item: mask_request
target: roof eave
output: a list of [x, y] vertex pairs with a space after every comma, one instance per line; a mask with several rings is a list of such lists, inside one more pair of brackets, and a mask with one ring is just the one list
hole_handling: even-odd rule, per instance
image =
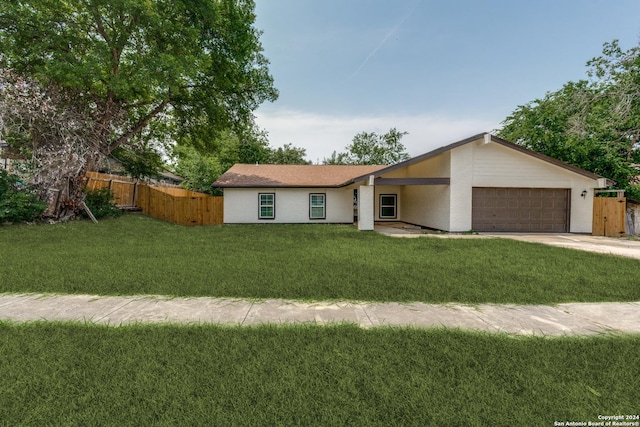
[[240, 184], [217, 184], [214, 182], [211, 187], [218, 188], [341, 188], [349, 185], [353, 182], [348, 182], [340, 184], [330, 184], [298, 185], [276, 184], [258, 184], [254, 185]]
[[[596, 180], [604, 177], [566, 163], [546, 155], [539, 153], [493, 135], [489, 133], [484, 132], [436, 149], [426, 153], [371, 173], [354, 179], [355, 182], [365, 179], [370, 175], [379, 176], [398, 169], [436, 156], [456, 148], [484, 138], [489, 135], [491, 141], [534, 157], [583, 176]], [[609, 185], [614, 185], [615, 181], [610, 180], [607, 178]]]
[[377, 177], [381, 175], [398, 169], [436, 156], [459, 146], [461, 146], [484, 137], [488, 133], [481, 133], [439, 148], [396, 164], [387, 167], [371, 173], [355, 178], [354, 182], [360, 181], [366, 179], [368, 176], [373, 175]]

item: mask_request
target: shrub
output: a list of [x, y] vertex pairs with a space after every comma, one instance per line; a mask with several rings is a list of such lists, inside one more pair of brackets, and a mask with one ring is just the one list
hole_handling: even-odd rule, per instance
[[46, 204], [34, 193], [30, 187], [21, 184], [18, 176], [7, 173], [5, 170], [0, 170], [0, 223], [9, 222], [30, 222], [35, 220], [43, 213], [46, 208]]
[[[112, 192], [107, 188], [101, 188], [103, 189], [89, 190], [85, 190], [86, 194], [85, 202], [87, 206], [91, 211], [95, 218], [114, 217], [120, 216], [122, 212], [120, 210], [112, 201], [114, 196]], [[86, 214], [83, 210], [83, 215], [86, 216]]]

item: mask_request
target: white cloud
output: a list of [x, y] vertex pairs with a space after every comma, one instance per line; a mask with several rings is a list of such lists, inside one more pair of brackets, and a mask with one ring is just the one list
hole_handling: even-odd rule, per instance
[[256, 123], [268, 132], [270, 145], [274, 148], [289, 144], [306, 149], [307, 159], [319, 164], [334, 151], [342, 152], [356, 134], [366, 132], [386, 133], [389, 129], [394, 127], [399, 131], [405, 131], [409, 133], [401, 140], [412, 157], [482, 132], [488, 132], [498, 127], [498, 121], [474, 118], [454, 118], [429, 114], [407, 115], [363, 116], [334, 116], [282, 109], [271, 111], [256, 111]]

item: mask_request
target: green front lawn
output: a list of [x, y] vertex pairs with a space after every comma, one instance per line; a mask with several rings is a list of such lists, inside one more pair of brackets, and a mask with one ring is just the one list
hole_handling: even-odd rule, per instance
[[551, 426], [556, 421], [598, 421], [598, 415], [637, 414], [640, 400], [638, 352], [640, 336], [585, 338], [511, 338], [500, 335], [476, 334], [455, 331], [382, 328], [365, 330], [353, 326], [224, 328], [212, 326], [142, 326], [111, 327], [74, 324], [36, 323], [21, 325], [0, 322], [0, 425], [47, 425], [118, 426], [173, 425], [190, 426], [337, 425], [388, 426], [392, 425]]
[[0, 292], [35, 292], [109, 294], [162, 294], [166, 295], [329, 300], [414, 301], [436, 302], [549, 304], [576, 301], [640, 301], [640, 261], [541, 245], [500, 239], [444, 239], [432, 238], [398, 239], [371, 232], [359, 232], [352, 226], [322, 225], [285, 225], [269, 224], [232, 226], [184, 227], [158, 221], [142, 215], [127, 215], [118, 219], [104, 220], [98, 225], [85, 221], [54, 225], [26, 226], [0, 226]]

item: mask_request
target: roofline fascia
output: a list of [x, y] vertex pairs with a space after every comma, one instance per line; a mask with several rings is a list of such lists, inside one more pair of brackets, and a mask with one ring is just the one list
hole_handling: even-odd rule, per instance
[[[217, 181], [210, 185], [213, 188], [341, 188], [346, 187], [355, 183], [366, 180], [371, 175], [376, 174], [379, 170], [373, 170], [366, 174], [361, 177], [358, 177], [339, 184], [325, 185], [253, 185], [249, 186], [245, 185], [232, 185], [234, 184], [226, 185], [216, 185]], [[384, 169], [384, 166], [380, 165], [381, 169]], [[349, 164], [344, 166], [350, 166]]]
[[333, 185], [282, 185], [278, 184], [274, 185], [239, 185], [215, 185], [215, 183], [211, 185], [214, 188], [341, 188], [350, 185], [349, 183], [345, 184]]
[[396, 164], [387, 167], [363, 176], [355, 178], [354, 181], [359, 181], [365, 179], [370, 175], [373, 174], [377, 177], [381, 175], [398, 169], [436, 156], [457, 147], [482, 138], [487, 132], [478, 134], [439, 148]]
[[324, 188], [340, 188], [348, 186], [361, 181], [366, 181], [372, 175], [377, 178], [384, 174], [419, 162], [436, 156], [456, 148], [484, 138], [486, 140], [488, 135], [490, 141], [515, 150], [564, 169], [591, 179], [597, 180], [604, 177], [609, 185], [614, 185], [617, 183], [610, 179], [585, 170], [541, 153], [529, 149], [522, 146], [495, 136], [487, 132], [483, 132], [417, 156], [396, 164], [372, 171], [337, 185], [308, 186], [288, 185], [241, 186], [227, 185], [211, 185], [215, 188]]
[[[436, 156], [466, 144], [485, 138], [488, 134], [490, 141], [515, 150], [547, 162], [580, 175], [596, 180], [600, 178], [605, 178], [610, 185], [615, 185], [615, 181], [609, 179], [588, 171], [561, 161], [552, 157], [542, 154], [501, 138], [495, 136], [487, 132], [484, 132], [447, 145], [399, 163], [395, 164], [372, 173], [377, 177], [381, 175], [416, 163]], [[354, 181], [366, 179], [370, 174], [355, 178]]]

